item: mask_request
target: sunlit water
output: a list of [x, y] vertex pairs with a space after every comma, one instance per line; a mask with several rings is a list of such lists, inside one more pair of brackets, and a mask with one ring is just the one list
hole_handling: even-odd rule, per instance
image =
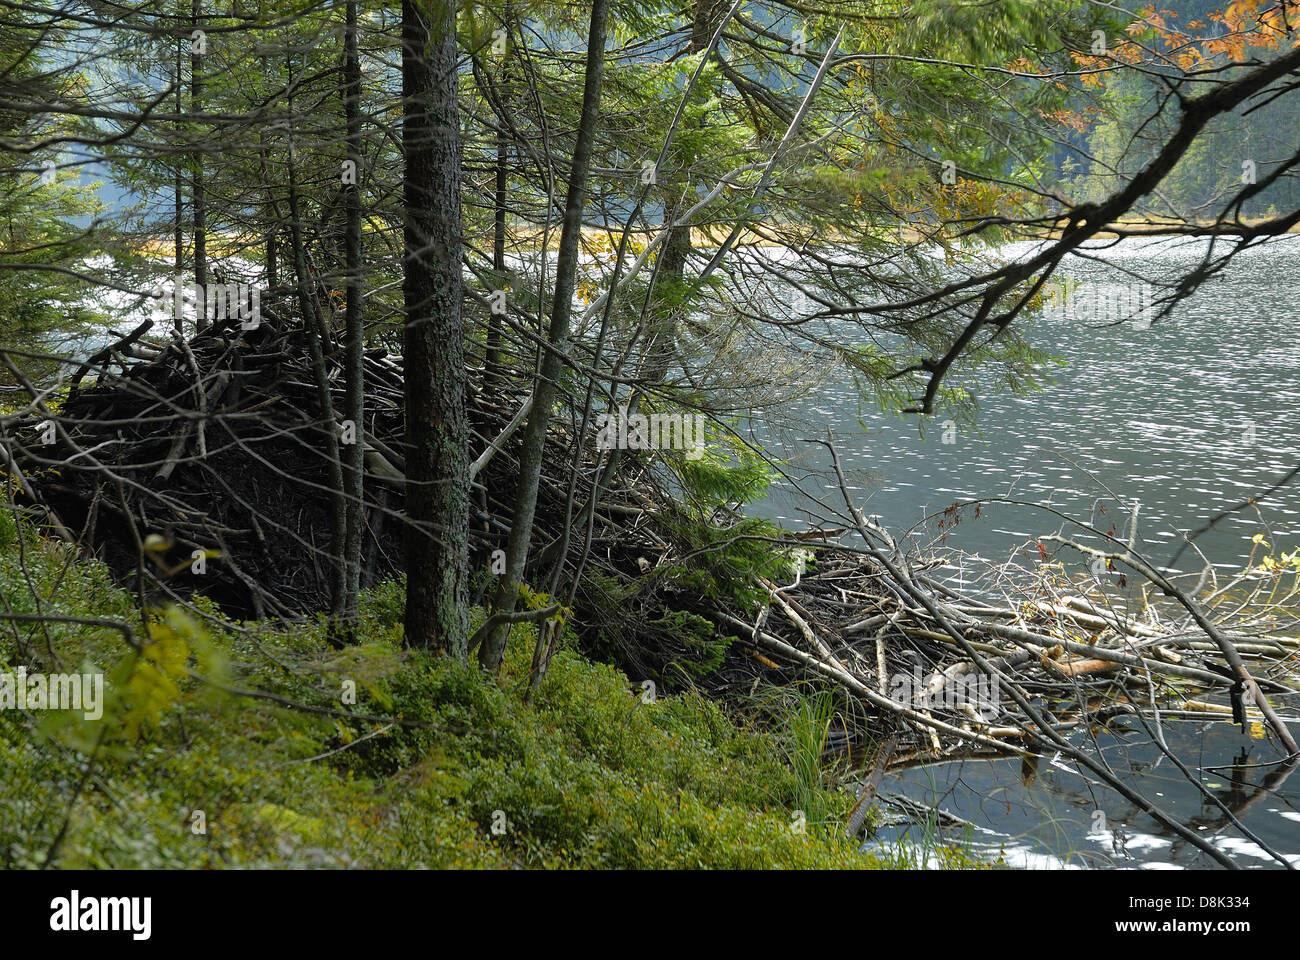
[[[938, 840], [969, 848], [973, 854], [1011, 866], [1155, 869], [1217, 868], [1215, 860], [1140, 810], [1086, 770], [1048, 752], [1029, 765], [1019, 760], [966, 760], [910, 769], [881, 783], [882, 794], [918, 801], [910, 810], [886, 801], [881, 808], [892, 820], [867, 846], [899, 844], [925, 852]], [[1234, 817], [1285, 861], [1300, 866], [1300, 786], [1271, 745], [1223, 722], [1166, 721], [1163, 730], [1168, 746], [1190, 770], [1202, 790], [1191, 784], [1137, 724], [1096, 732], [1108, 764], [1127, 783], [1244, 868], [1281, 868], [1282, 864], [1233, 825]], [[935, 832], [923, 824], [927, 815], [921, 808], [943, 811], [970, 824], [953, 823]]]
[[[1300, 461], [1297, 415], [1300, 362], [1300, 238], [1241, 255], [1228, 271], [1152, 327], [1139, 315], [1124, 322], [1104, 306], [1136, 302], [1109, 295], [1133, 280], [1114, 271], [1117, 265], [1155, 281], [1166, 280], [1201, 259], [1205, 244], [1126, 241], [1096, 253], [1103, 263], [1076, 261], [1066, 271], [1085, 294], [1038, 319], [1026, 335], [1032, 343], [1066, 360], [1048, 389], [1027, 397], [981, 394], [976, 431], [928, 426], [922, 439], [915, 420], [883, 417], [860, 405], [848, 377], [834, 378], [790, 409], [806, 428], [784, 436], [821, 437], [831, 428], [859, 504], [895, 530], [914, 529], [917, 546], [929, 545], [941, 531], [925, 519], [958, 500], [998, 497], [1045, 503], [1079, 520], [1128, 532], [1131, 502], [1139, 502], [1136, 546], [1158, 566], [1170, 561], [1184, 533], [1271, 486]], [[1019, 760], [965, 761], [913, 769], [886, 779], [881, 790], [911, 798], [970, 822], [941, 830], [942, 836], [1015, 866], [1213, 867], [1211, 859], [1065, 760], [1046, 755], [1031, 773]], [[1166, 721], [1165, 739], [1200, 784], [1286, 860], [1300, 861], [1300, 780], [1290, 783], [1274, 745], [1225, 722]], [[1245, 867], [1281, 866], [1230, 824], [1227, 813], [1184, 779], [1137, 725], [1128, 735], [1099, 731], [1105, 756], [1122, 778]], [[1211, 563], [1220, 576], [1242, 571], [1257, 532], [1283, 552], [1300, 545], [1300, 481], [1225, 520], [1198, 538], [1176, 565], [1186, 571]], [[994, 562], [1025, 554], [1036, 537], [1059, 530], [1061, 519], [1029, 507], [991, 504], [949, 529], [944, 544]], [[843, 502], [822, 449], [767, 433], [763, 438], [770, 451], [789, 460], [803, 487], [839, 507]], [[752, 511], [796, 529], [820, 511], [780, 482]], [[906, 840], [925, 858], [926, 835], [913, 810], [874, 841]], [[1276, 698], [1290, 716], [1300, 712], [1290, 698]]]
[[[1239, 257], [1224, 275], [1175, 308], [1174, 315], [1144, 329], [1140, 319], [1116, 324], [1089, 305], [1045, 312], [1026, 333], [1031, 343], [1065, 360], [1048, 389], [1023, 398], [990, 392], [980, 395], [975, 429], [944, 429], [943, 422], [930, 422], [920, 437], [917, 418], [881, 416], [860, 405], [848, 375], [830, 379], [815, 395], [794, 403], [787, 412], [805, 422], [804, 438], [832, 430], [860, 506], [895, 529], [906, 529], [957, 501], [997, 496], [1044, 503], [1078, 519], [1128, 531], [1127, 516], [1116, 516], [1115, 500], [1139, 502], [1138, 547], [1160, 564], [1172, 557], [1180, 533], [1198, 528], [1220, 512], [1264, 490], [1300, 461], [1300, 438], [1297, 434], [1300, 360], [1300, 238], [1291, 238]], [[1252, 509], [1238, 512], [1195, 541], [1220, 571], [1240, 570], [1251, 549], [1251, 535], [1262, 531], [1286, 550], [1300, 543], [1300, 483], [1276, 493], [1259, 505], [1264, 521]], [[1001, 560], [1032, 537], [1056, 530], [1061, 521], [1033, 508], [1000, 504], [983, 507], [978, 521], [968, 514], [948, 535], [947, 546]], [[1095, 255], [1160, 281], [1199, 260], [1205, 246], [1127, 241]], [[823, 448], [769, 434], [763, 438], [769, 451], [790, 461], [792, 472], [816, 471], [801, 484], [843, 508]], [[779, 481], [767, 499], [751, 506], [751, 511], [797, 528], [805, 523], [810, 505]], [[1067, 270], [1085, 292], [1107, 291], [1126, 278], [1103, 265], [1076, 260]], [[1191, 550], [1178, 563], [1184, 570], [1201, 564]], [[1110, 513], [1093, 513], [1099, 499]]]

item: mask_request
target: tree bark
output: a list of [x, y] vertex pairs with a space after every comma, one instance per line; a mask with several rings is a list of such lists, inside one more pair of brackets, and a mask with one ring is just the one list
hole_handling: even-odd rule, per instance
[[[503, 127], [498, 131], [497, 142], [494, 204], [493, 267], [498, 283], [504, 286], [506, 279], [505, 248], [507, 222], [506, 211], [508, 176], [508, 140], [506, 131]], [[502, 320], [495, 312], [489, 311], [486, 338], [485, 361], [485, 375], [488, 383], [498, 382], [502, 377], [501, 364]]]
[[[181, 282], [184, 263], [183, 220], [184, 201], [183, 197], [184, 181], [183, 173], [184, 163], [183, 156], [177, 156], [173, 161], [174, 183], [174, 279], [177, 283]], [[182, 40], [178, 38], [177, 42], [175, 64], [175, 75], [176, 110], [178, 115], [183, 114], [182, 73]], [[183, 334], [183, 318], [177, 310], [173, 318], [173, 328], [177, 334]]]
[[454, 0], [402, 0], [402, 60], [404, 104], [405, 199], [404, 344], [407, 459], [405, 566], [407, 573], [405, 640], [411, 646], [446, 649], [462, 660], [468, 656], [468, 541], [469, 485], [468, 427], [465, 409], [465, 359], [462, 317], [461, 216], [459, 170], [460, 158]]
[[[507, 219], [509, 139], [505, 123], [498, 119], [499, 126], [496, 138], [496, 160], [494, 198], [493, 269], [498, 282], [503, 290], [507, 278], [505, 258]], [[489, 311], [485, 349], [485, 379], [488, 384], [499, 384], [504, 376], [501, 366], [501, 355], [503, 332], [503, 322], [495, 312]], [[503, 67], [501, 85], [502, 97], [508, 100], [509, 69]], [[503, 19], [508, 32], [511, 22], [511, 4], [507, 2]]]
[[[515, 505], [506, 552], [506, 566], [493, 601], [493, 614], [512, 614], [525, 567], [535, 513], [542, 460], [550, 414], [562, 368], [561, 354], [569, 336], [587, 181], [602, 88], [608, 0], [593, 0], [587, 51], [583, 100], [567, 191], [562, 232], [557, 259], [555, 290], [548, 339], [557, 349], [543, 351], [539, 375], [535, 383], [533, 404], [523, 437]], [[479, 653], [480, 665], [495, 672], [504, 655], [509, 623], [503, 621], [485, 634]]]
[[[192, 179], [194, 231], [194, 263], [195, 281], [200, 290], [199, 296], [203, 297], [207, 282], [206, 237], [206, 214], [207, 210], [203, 166], [203, 152], [201, 147], [194, 153]], [[192, 50], [191, 57], [191, 113], [197, 116], [201, 112], [204, 88], [201, 69], [202, 55]], [[192, 0], [191, 15], [191, 30], [198, 30], [201, 19], [201, 0]], [[200, 308], [197, 327], [201, 331], [208, 325]]]
[[[323, 344], [326, 334], [324, 319], [319, 309], [309, 274], [302, 227], [302, 212], [297, 182], [295, 147], [291, 133], [288, 143], [288, 201], [297, 293], [317, 394], [325, 452], [327, 478], [330, 490], [329, 592], [332, 625], [338, 623], [344, 591], [343, 553], [345, 542], [345, 510], [342, 466], [339, 438]], [[293, 102], [291, 96], [287, 103], [292, 112]], [[293, 84], [293, 74], [290, 68], [289, 81]]]
[[344, 46], [344, 110], [347, 133], [347, 154], [355, 173], [354, 183], [344, 185], [346, 218], [345, 233], [345, 361], [346, 377], [344, 418], [354, 424], [354, 441], [347, 449], [343, 465], [343, 494], [345, 510], [344, 570], [343, 593], [340, 613], [349, 630], [358, 613], [361, 567], [361, 552], [365, 518], [364, 487], [364, 417], [365, 411], [363, 285], [362, 271], [361, 148], [362, 126], [360, 107], [361, 74], [359, 61], [357, 30], [357, 0], [347, 0]]
[[[658, 385], [666, 380], [677, 337], [678, 302], [685, 289], [685, 269], [693, 248], [690, 225], [670, 227], [662, 252], [662, 262], [649, 292], [648, 319], [648, 334], [643, 367], [643, 379], [648, 383]], [[684, 52], [688, 56], [710, 48], [712, 36], [726, 11], [725, 4], [719, 0], [695, 0], [690, 37]], [[669, 202], [669, 197], [675, 193], [679, 202], [687, 197], [688, 184], [681, 182], [680, 177], [670, 177], [670, 188], [664, 191], [664, 214], [666, 221], [675, 218], [681, 210], [677, 205]], [[686, 157], [687, 164], [693, 164], [699, 157]], [[668, 171], [660, 171], [660, 176], [668, 176]]]
[[282, 222], [268, 162], [269, 152], [265, 133], [259, 133], [259, 145], [258, 149], [259, 165], [264, 185], [264, 201], [263, 208], [266, 212], [267, 227], [264, 234], [265, 285], [269, 293], [279, 286], [278, 237], [279, 224]]

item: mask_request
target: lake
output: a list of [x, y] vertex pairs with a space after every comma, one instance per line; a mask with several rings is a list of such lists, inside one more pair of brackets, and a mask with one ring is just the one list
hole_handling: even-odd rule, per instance
[[[917, 527], [917, 541], [927, 541], [939, 532], [921, 522], [958, 500], [1001, 496], [1045, 503], [1081, 520], [1111, 521], [1093, 510], [1094, 502], [1140, 502], [1137, 548], [1154, 560], [1169, 560], [1182, 532], [1197, 528], [1220, 512], [1267, 488], [1300, 461], [1300, 296], [1300, 243], [1300, 236], [1240, 256], [1225, 275], [1179, 305], [1172, 316], [1144, 329], [1140, 320], [1116, 324], [1097, 307], [1123, 300], [1125, 278], [1112, 265], [1164, 280], [1201, 259], [1204, 243], [1172, 245], [1129, 240], [1093, 252], [1104, 263], [1074, 262], [1067, 273], [1089, 294], [1037, 318], [1026, 334], [1030, 342], [1067, 362], [1052, 371], [1056, 383], [1032, 396], [981, 395], [975, 429], [944, 430], [941, 421], [931, 422], [921, 437], [917, 417], [886, 417], [860, 407], [849, 376], [831, 378], [813, 395], [782, 409], [807, 425], [800, 437], [823, 437], [830, 427], [862, 508], [897, 531]], [[1253, 533], [1264, 532], [1281, 547], [1300, 546], [1300, 482], [1259, 504], [1264, 520], [1252, 511], [1236, 514], [1196, 541], [1208, 559], [1221, 571], [1239, 571], [1250, 553]], [[997, 504], [950, 530], [946, 545], [1001, 560], [1038, 535], [1055, 530], [1060, 521], [1031, 508]], [[793, 472], [823, 472], [801, 484], [843, 507], [823, 449], [760, 428], [755, 432], [771, 455], [790, 461]], [[750, 512], [798, 529], [806, 522], [808, 503], [779, 481], [765, 500], [750, 506]], [[1178, 563], [1183, 568], [1200, 566], [1193, 552]]]
[[[1025, 336], [1031, 343], [1066, 361], [1047, 390], [1028, 396], [980, 395], [975, 429], [947, 429], [933, 422], [920, 437], [916, 418], [885, 417], [860, 406], [848, 375], [830, 377], [815, 393], [789, 405], [807, 432], [754, 430], [771, 454], [786, 460], [803, 487], [839, 507], [842, 502], [823, 449], [791, 439], [834, 435], [860, 507], [896, 531], [911, 530], [913, 546], [926, 552], [940, 534], [947, 546], [995, 563], [1026, 554], [1037, 537], [1060, 529], [1060, 519], [1030, 507], [994, 503], [940, 531], [934, 516], [956, 500], [1011, 498], [1045, 503], [1079, 520], [1128, 532], [1133, 502], [1139, 502], [1136, 548], [1159, 566], [1169, 563], [1185, 533], [1271, 486], [1300, 461], [1297, 421], [1300, 361], [1300, 237], [1241, 254], [1226, 272], [1153, 326], [1140, 312], [1147, 286], [1174, 277], [1204, 257], [1206, 242], [1131, 240], [1101, 245], [1066, 266], [1072, 289], [1064, 303], [1035, 320]], [[962, 819], [939, 833], [1012, 865], [1168, 868], [1214, 865], [1207, 858], [1066, 761], [1048, 756], [1028, 770], [1019, 759], [969, 760], [907, 770], [886, 779], [880, 790], [903, 798], [887, 809], [912, 812], [884, 832], [882, 839], [908, 838], [923, 849], [929, 832], [917, 823], [916, 803]], [[1168, 721], [1167, 743], [1203, 784], [1248, 827], [1290, 860], [1300, 861], [1300, 780], [1291, 784], [1273, 746], [1224, 721]], [[1229, 825], [1227, 814], [1184, 780], [1136, 723], [1136, 732], [1099, 731], [1103, 754], [1121, 776], [1246, 867], [1281, 866]], [[1176, 566], [1188, 571], [1209, 563], [1221, 575], [1241, 572], [1252, 552], [1252, 536], [1262, 532], [1280, 553], [1300, 546], [1299, 481], [1219, 524], [1195, 541], [1205, 560], [1186, 550]], [[749, 511], [798, 530], [816, 510], [787, 483], [781, 482]], [[1276, 698], [1285, 716], [1300, 714], [1295, 698]], [[1024, 255], [1028, 244], [1005, 249], [1007, 256]]]

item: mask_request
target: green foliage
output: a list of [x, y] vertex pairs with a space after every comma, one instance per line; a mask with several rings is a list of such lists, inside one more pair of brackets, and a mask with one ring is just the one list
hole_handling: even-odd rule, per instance
[[712, 673], [722, 665], [728, 647], [733, 638], [720, 636], [714, 624], [706, 618], [687, 611], [670, 610], [647, 624], [648, 631], [657, 631], [677, 640], [684, 649], [684, 655], [668, 664], [668, 672], [679, 669], [687, 680], [697, 679]]
[[977, 63], [998, 64], [1007, 50], [1025, 46], [1048, 48], [1059, 45], [1058, 27], [1061, 13], [1068, 9], [1066, 4], [1041, 0], [997, 0], [974, 4], [960, 0], [918, 0], [910, 4], [902, 33], [914, 43], [924, 43], [928, 56], [937, 58], [946, 56]]
[[743, 518], [725, 528], [707, 522], [667, 517], [663, 521], [686, 560], [657, 568], [649, 575], [660, 583], [680, 591], [702, 595], [717, 602], [734, 603], [746, 609], [754, 609], [766, 600], [766, 590], [756, 585], [756, 578], [781, 579], [792, 573], [793, 553], [778, 546], [784, 539], [782, 532], [769, 522], [758, 518]]
[[705, 447], [699, 459], [679, 458], [671, 462], [685, 495], [685, 507], [697, 516], [709, 517], [718, 506], [740, 505], [761, 499], [766, 493], [772, 479], [771, 469], [757, 452], [726, 435], [719, 437], [719, 442]]
[[[50, 712], [34, 727], [14, 711], [0, 711], [0, 863], [9, 868], [40, 867], [49, 855], [88, 759], [93, 776], [74, 802], [52, 864], [72, 868], [317, 867], [475, 867], [760, 868], [865, 867], [874, 863], [830, 826], [791, 830], [794, 809], [825, 809], [828, 823], [846, 810], [850, 798], [793, 770], [775, 739], [742, 728], [716, 705], [693, 693], [643, 702], [626, 675], [561, 648], [531, 702], [522, 701], [536, 628], [517, 626], [499, 682], [472, 666], [402, 648], [400, 585], [385, 584], [365, 594], [358, 645], [335, 651], [322, 624], [239, 624], [171, 609], [150, 614], [147, 632], [124, 592], [110, 584], [98, 563], [71, 561], [64, 549], [23, 530], [21, 562], [12, 550], [0, 554], [0, 589], [14, 610], [41, 609], [133, 621], [145, 643], [143, 655], [128, 649], [117, 632], [68, 624], [21, 624], [0, 643], [0, 663], [14, 663], [21, 646], [31, 667], [101, 664], [108, 677], [108, 705], [101, 723]], [[702, 622], [669, 613], [661, 626], [705, 639]], [[345, 680], [356, 683], [355, 705], [339, 696]], [[234, 696], [196, 676], [263, 697]], [[305, 712], [264, 697], [285, 698], [317, 712]], [[195, 833], [195, 813], [202, 810], [207, 832]], [[31, 597], [23, 568], [38, 592]]]
[[833, 696], [828, 692], [823, 691], [800, 697], [788, 718], [788, 753], [796, 784], [796, 802], [809, 822], [816, 824], [826, 823], [835, 811], [828, 809], [822, 776], [822, 756], [835, 711]]

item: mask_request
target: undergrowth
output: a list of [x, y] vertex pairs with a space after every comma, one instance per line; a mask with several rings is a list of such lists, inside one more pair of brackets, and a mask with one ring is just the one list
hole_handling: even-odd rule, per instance
[[170, 607], [143, 624], [129, 597], [98, 563], [74, 559], [67, 548], [8, 525], [0, 555], [0, 611], [132, 622], [144, 651], [134, 652], [117, 629], [73, 623], [0, 621], [0, 671], [103, 672], [106, 685], [103, 719], [90, 721], [78, 712], [0, 710], [0, 861], [5, 867], [180, 868], [211, 867], [413, 867], [810, 868], [874, 866], [838, 829], [853, 797], [818, 775], [810, 740], [823, 725], [821, 711], [792, 718], [790, 739], [753, 729], [696, 693], [649, 699], [619, 671], [562, 648], [532, 700], [523, 698], [534, 632], [517, 626], [500, 677], [486, 677], [477, 667], [402, 647], [402, 584], [390, 582], [365, 593], [354, 645], [336, 650], [320, 621], [280, 624], [231, 622], [200, 598], [192, 612]]

